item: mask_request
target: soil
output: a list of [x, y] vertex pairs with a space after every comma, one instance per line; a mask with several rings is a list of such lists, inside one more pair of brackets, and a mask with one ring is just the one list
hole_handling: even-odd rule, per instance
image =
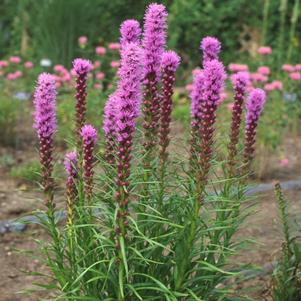
[[[40, 281], [39, 277], [26, 275], [26, 272], [45, 271], [45, 267], [36, 259], [21, 253], [17, 250], [29, 251], [36, 250], [37, 246], [33, 239], [46, 237], [42, 230], [36, 226], [31, 226], [23, 233], [6, 233], [0, 237], [0, 301], [35, 301], [46, 296], [45, 292], [32, 292], [28, 294], [19, 294], [20, 291], [33, 289], [33, 282]], [[251, 238], [257, 242], [238, 254], [236, 259], [243, 263], [248, 263], [261, 266], [274, 261], [279, 253], [282, 243], [282, 237], [274, 195], [272, 192], [258, 195], [256, 208], [257, 212], [249, 217], [240, 231], [239, 236]], [[39, 199], [40, 195], [34, 187], [27, 183], [9, 177], [9, 170], [1, 168], [0, 173], [0, 220], [10, 219], [27, 214], [34, 209], [39, 208], [43, 205]], [[280, 166], [279, 161], [279, 154], [266, 156], [266, 166], [265, 171], [260, 180], [257, 177], [256, 182], [264, 182], [269, 183], [275, 180], [283, 181], [301, 178], [300, 141], [300, 137], [288, 137], [283, 144], [282, 149], [289, 161], [287, 166]], [[237, 285], [237, 288], [249, 288], [244, 294], [257, 300], [271, 300], [269, 293], [271, 282], [270, 275], [258, 277], [242, 284]], [[289, 203], [289, 215], [291, 221], [300, 220], [301, 216], [300, 188], [284, 192]], [[24, 160], [28, 156], [32, 157], [33, 153], [25, 149], [19, 154], [13, 154], [17, 157], [21, 156]]]

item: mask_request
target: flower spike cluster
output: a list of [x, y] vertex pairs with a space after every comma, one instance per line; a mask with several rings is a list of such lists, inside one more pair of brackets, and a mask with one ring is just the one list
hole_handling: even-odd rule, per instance
[[49, 210], [53, 210], [55, 206], [53, 199], [53, 194], [54, 184], [52, 176], [53, 166], [53, 137], [56, 130], [56, 95], [55, 80], [53, 76], [47, 73], [43, 73], [39, 75], [36, 90], [34, 96], [34, 105], [35, 109], [34, 114], [34, 128], [35, 128], [39, 139], [40, 151], [40, 160], [42, 169], [42, 173], [44, 192], [46, 198], [45, 202]]
[[104, 113], [103, 128], [105, 135], [105, 160], [110, 164], [114, 164], [115, 160], [116, 132], [116, 117], [118, 101], [117, 93], [114, 93], [109, 96], [104, 108]]
[[206, 63], [203, 73], [204, 78], [203, 89], [203, 94], [200, 105], [199, 126], [199, 135], [200, 143], [198, 159], [198, 166], [199, 170], [197, 175], [198, 197], [202, 203], [202, 191], [207, 182], [207, 178], [210, 167], [210, 162], [212, 158], [212, 146], [213, 142], [214, 126], [216, 119], [216, 111], [220, 97], [220, 94], [224, 86], [224, 82], [226, 77], [225, 70], [223, 64], [217, 60], [213, 60]]
[[160, 125], [160, 131], [159, 135], [160, 139], [160, 157], [163, 162], [167, 160], [167, 154], [166, 150], [169, 144], [169, 137], [171, 117], [173, 88], [175, 80], [175, 73], [180, 63], [180, 57], [173, 51], [168, 51], [163, 54], [162, 59], [161, 65], [162, 73], [162, 92], [163, 92], [161, 104]]
[[151, 161], [153, 154], [153, 150], [157, 142], [160, 114], [160, 97], [158, 91], [158, 83], [160, 79], [160, 68], [162, 56], [164, 52], [166, 41], [167, 19], [167, 12], [164, 5], [155, 3], [148, 6], [145, 16], [144, 30], [142, 43], [144, 50], [144, 86], [143, 105], [144, 121], [143, 125], [145, 130], [145, 150], [149, 157], [145, 161]]
[[88, 73], [92, 70], [93, 66], [89, 60], [78, 58], [73, 61], [73, 68], [76, 74], [76, 101], [77, 99], [76, 106], [76, 130], [77, 146], [79, 150], [81, 146], [80, 130], [84, 126], [86, 119], [85, 120], [86, 110], [86, 101], [87, 91], [86, 93], [87, 86], [87, 82], [86, 84]]
[[133, 136], [136, 125], [135, 121], [140, 112], [141, 94], [142, 67], [141, 63], [142, 57], [142, 49], [135, 43], [127, 43], [121, 53], [121, 66], [119, 70], [119, 80], [116, 95], [118, 99], [117, 106], [117, 111], [115, 117], [116, 137], [118, 145], [117, 161], [117, 193], [116, 195], [119, 206], [118, 219], [118, 227], [117, 232], [125, 238], [128, 209], [128, 189], [129, 183], [128, 179], [130, 175], [131, 151], [132, 150]]
[[85, 193], [88, 200], [91, 199], [92, 194], [93, 182], [93, 167], [95, 158], [94, 157], [94, 151], [97, 139], [97, 132], [95, 128], [91, 125], [88, 124], [83, 126], [80, 132], [81, 138], [82, 136], [83, 154], [83, 169], [84, 183]]
[[243, 105], [246, 92], [249, 81], [249, 74], [246, 72], [237, 72], [232, 78], [232, 82], [234, 90], [234, 103], [232, 111], [232, 118], [230, 136], [230, 142], [228, 146], [229, 152], [229, 164], [230, 174], [233, 175], [233, 171], [235, 163], [235, 158], [237, 154], [237, 145], [239, 140], [240, 124], [241, 126]]
[[131, 19], [124, 21], [121, 25], [120, 30], [121, 36], [120, 41], [121, 47], [123, 47], [128, 43], [135, 43], [139, 44], [141, 35], [141, 30], [139, 22], [136, 20]]
[[217, 60], [221, 49], [221, 44], [217, 38], [208, 36], [208, 37], [203, 38], [202, 42], [200, 47], [203, 52], [203, 65], [212, 60]]
[[67, 173], [66, 192], [67, 202], [68, 222], [69, 226], [73, 224], [74, 204], [76, 199], [77, 193], [76, 181], [78, 177], [78, 165], [77, 152], [73, 151], [66, 154], [64, 159], [64, 163], [65, 169]]
[[246, 166], [246, 170], [248, 170], [254, 154], [254, 147], [256, 136], [256, 130], [258, 123], [259, 118], [263, 109], [266, 98], [265, 92], [261, 89], [257, 88], [252, 91], [249, 96], [247, 103], [246, 123], [245, 132], [245, 141], [244, 158], [244, 162]]

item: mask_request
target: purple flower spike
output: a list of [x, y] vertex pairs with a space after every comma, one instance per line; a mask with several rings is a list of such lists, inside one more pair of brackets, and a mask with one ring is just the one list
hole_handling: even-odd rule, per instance
[[94, 171], [93, 173], [94, 154], [93, 154], [97, 139], [97, 132], [95, 128], [93, 126], [89, 125], [84, 125], [81, 130], [80, 133], [83, 143], [82, 142], [83, 148], [83, 165], [84, 181], [85, 193], [88, 200], [91, 199], [93, 186], [93, 177]]
[[247, 107], [246, 120], [245, 139], [244, 161], [246, 164], [246, 169], [250, 168], [249, 167], [255, 151], [254, 147], [256, 136], [256, 130], [258, 123], [259, 118], [263, 108], [266, 99], [266, 95], [263, 90], [258, 88], [259, 89], [255, 89], [250, 93], [246, 107]]
[[162, 59], [161, 65], [162, 73], [162, 90], [163, 92], [161, 104], [160, 129], [159, 134], [160, 146], [160, 150], [159, 155], [162, 162], [161, 169], [163, 173], [164, 164], [168, 157], [167, 148], [169, 144], [169, 137], [171, 117], [172, 107], [172, 102], [173, 88], [175, 80], [175, 73], [180, 63], [180, 57], [173, 51], [168, 51], [163, 54]]
[[35, 109], [34, 114], [34, 128], [36, 129], [39, 140], [40, 150], [40, 160], [42, 171], [42, 183], [44, 188], [45, 202], [50, 214], [52, 214], [55, 207], [53, 200], [54, 186], [54, 182], [52, 177], [53, 165], [53, 136], [56, 130], [56, 96], [55, 81], [53, 76], [47, 73], [43, 73], [39, 76], [36, 90], [34, 96], [34, 105]]
[[202, 42], [200, 47], [203, 52], [203, 65], [204, 65], [209, 61], [213, 60], [217, 60], [221, 49], [221, 44], [217, 38], [208, 36], [208, 37], [203, 38]]
[[125, 239], [126, 229], [128, 209], [128, 189], [129, 183], [128, 179], [130, 175], [131, 153], [133, 136], [135, 129], [135, 120], [139, 113], [139, 109], [141, 101], [142, 59], [142, 52], [140, 47], [135, 42], [126, 44], [121, 53], [121, 66], [119, 70], [119, 80], [116, 95], [117, 99], [117, 109], [115, 119], [116, 136], [118, 149], [117, 156], [117, 189], [116, 196], [119, 207], [118, 218], [118, 228], [116, 229], [117, 235], [122, 235]]
[[125, 44], [130, 43], [135, 43], [139, 44], [140, 39], [141, 35], [141, 30], [139, 22], [136, 20], [135, 20], [129, 19], [131, 20], [127, 20], [122, 23], [120, 29], [121, 36], [120, 41], [121, 47], [124, 47]]
[[74, 151], [73, 151], [66, 154], [64, 160], [64, 166], [69, 178], [70, 177], [74, 178], [76, 177], [78, 172], [77, 169], [78, 160], [77, 157], [77, 153]]
[[77, 153], [75, 152], [70, 152], [65, 155], [64, 164], [66, 171], [68, 175], [66, 185], [67, 206], [68, 218], [68, 224], [70, 227], [73, 223], [74, 215], [74, 204], [76, 200], [77, 194], [76, 180], [78, 176], [78, 164]]
[[160, 77], [160, 68], [161, 58], [163, 54], [166, 42], [167, 18], [168, 14], [164, 5], [154, 3], [149, 5], [146, 12], [145, 17], [143, 43], [145, 59], [145, 69], [144, 73], [146, 78], [150, 74], [158, 80]]
[[105, 144], [106, 142], [105, 157], [106, 161], [110, 164], [114, 164], [115, 160], [115, 156], [116, 134], [116, 117], [118, 101], [119, 100], [115, 92], [114, 94], [110, 95], [108, 99], [104, 108], [104, 114], [103, 129], [105, 133]]
[[167, 12], [164, 6], [165, 5], [153, 3], [148, 7], [145, 16], [144, 31], [143, 36], [144, 60], [144, 97], [143, 102], [144, 124], [143, 122], [145, 140], [144, 145], [146, 154], [144, 163], [145, 169], [150, 170], [150, 165], [154, 158], [154, 153], [158, 138], [160, 114], [160, 97], [158, 91], [158, 83], [160, 79], [160, 68], [162, 56], [164, 52], [166, 41], [167, 17]]
[[76, 108], [76, 135], [78, 152], [80, 150], [81, 146], [80, 130], [84, 126], [85, 122], [86, 108], [86, 101], [87, 91], [86, 93], [87, 86], [87, 82], [86, 84], [88, 74], [92, 69], [92, 65], [90, 61], [88, 60], [78, 58], [73, 61], [73, 67], [77, 75], [76, 82], [76, 101], [77, 99]]
[[246, 92], [249, 81], [249, 74], [246, 72], [239, 72], [234, 74], [232, 78], [232, 82], [234, 90], [234, 103], [232, 113], [232, 119], [230, 135], [230, 142], [228, 147], [229, 151], [229, 163], [230, 175], [233, 176], [234, 174], [235, 158], [237, 154], [237, 145], [239, 140], [240, 124], [241, 126], [243, 105]]
[[198, 140], [200, 141], [200, 145], [196, 148], [199, 152], [198, 159], [197, 188], [198, 197], [200, 204], [203, 202], [203, 189], [206, 185], [209, 171], [210, 170], [212, 154], [213, 137], [215, 129], [214, 126], [216, 119], [216, 111], [219, 99], [220, 99], [220, 93], [224, 86], [224, 82], [226, 77], [225, 70], [223, 64], [217, 60], [207, 61], [203, 72], [204, 80], [203, 92], [201, 97], [200, 114], [197, 118], [199, 118], [199, 135]]

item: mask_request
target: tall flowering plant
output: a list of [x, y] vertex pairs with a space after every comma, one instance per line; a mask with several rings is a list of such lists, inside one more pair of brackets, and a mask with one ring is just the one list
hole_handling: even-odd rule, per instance
[[[174, 85], [180, 58], [174, 51], [164, 51], [167, 10], [160, 4], [152, 4], [147, 8], [142, 46], [140, 42], [140, 27], [136, 20], [126, 20], [121, 27], [121, 62], [118, 70], [117, 89], [109, 96], [105, 105], [103, 125], [104, 139], [99, 138], [104, 154], [97, 156], [97, 130], [86, 122], [85, 112], [87, 75], [90, 69], [90, 63], [82, 59], [76, 60], [74, 67], [77, 73], [77, 113], [75, 117], [77, 150], [66, 154], [64, 162], [66, 172], [67, 224], [60, 223], [54, 218], [46, 225], [50, 230], [52, 241], [42, 246], [51, 272], [57, 300], [147, 300], [184, 300], [234, 300], [233, 292], [225, 287], [228, 278], [233, 276], [233, 267], [228, 265], [228, 259], [235, 251], [239, 243], [234, 235], [242, 219], [236, 205], [246, 199], [244, 182], [230, 180], [221, 171], [227, 158], [222, 158], [216, 147], [217, 111], [226, 78], [225, 69], [218, 56], [221, 49], [221, 43], [214, 37], [207, 37], [202, 40], [203, 61], [202, 68], [194, 71], [193, 89], [191, 95], [191, 122], [190, 159], [184, 154], [179, 158], [175, 157], [169, 148]], [[35, 126], [41, 146], [40, 151], [47, 208], [51, 208], [52, 217], [56, 216], [52, 175], [53, 137], [56, 129], [55, 114], [55, 90], [52, 76], [43, 73], [39, 78], [35, 99]], [[262, 90], [254, 90], [248, 95], [244, 147], [244, 166], [249, 169], [254, 153], [256, 129], [266, 96]], [[233, 114], [230, 132], [229, 156], [235, 167], [239, 156], [237, 146], [243, 115], [243, 103], [245, 96], [246, 76], [239, 73], [234, 79], [234, 97], [236, 106]], [[159, 163], [150, 177], [148, 172], [156, 151]], [[144, 135], [140, 137], [139, 118], [142, 119], [142, 131]], [[112, 172], [107, 172], [108, 164]]]

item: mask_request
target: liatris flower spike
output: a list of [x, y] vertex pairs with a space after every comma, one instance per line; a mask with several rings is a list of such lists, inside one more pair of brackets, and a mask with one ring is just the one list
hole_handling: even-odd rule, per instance
[[249, 96], [247, 104], [246, 122], [245, 135], [245, 144], [244, 155], [245, 171], [248, 172], [250, 164], [252, 160], [254, 153], [254, 147], [256, 136], [256, 130], [258, 123], [259, 118], [266, 100], [266, 96], [265, 92], [261, 89], [257, 88], [252, 91]]
[[77, 193], [76, 180], [78, 176], [78, 165], [77, 152], [73, 151], [66, 154], [64, 159], [64, 163], [65, 169], [68, 175], [66, 185], [67, 206], [68, 218], [68, 224], [71, 225], [73, 224], [73, 213], [74, 203], [76, 199]]
[[204, 76], [204, 83], [202, 100], [200, 106], [200, 117], [199, 127], [200, 150], [198, 162], [197, 188], [198, 197], [201, 203], [202, 201], [202, 191], [207, 182], [207, 179], [210, 167], [210, 162], [212, 158], [212, 146], [213, 142], [214, 126], [216, 119], [216, 111], [221, 92], [224, 86], [224, 83], [226, 76], [223, 64], [217, 60], [213, 60], [206, 63], [203, 76]]
[[106, 161], [110, 164], [114, 164], [115, 160], [116, 142], [116, 117], [118, 101], [117, 93], [113, 93], [115, 94], [110, 95], [108, 99], [104, 108], [104, 113], [103, 128], [105, 135], [105, 144], [106, 144], [104, 156]]
[[76, 135], [78, 151], [80, 150], [81, 144], [80, 131], [82, 127], [83, 127], [85, 123], [86, 107], [86, 101], [87, 91], [86, 93], [87, 84], [86, 82], [88, 73], [92, 70], [93, 66], [91, 62], [88, 60], [78, 58], [73, 61], [73, 67], [77, 77], [76, 80]]
[[171, 113], [172, 109], [172, 103], [173, 87], [175, 80], [175, 73], [180, 63], [180, 57], [173, 51], [168, 51], [163, 54], [162, 59], [161, 65], [162, 73], [162, 82], [163, 86], [162, 88], [163, 92], [161, 104], [161, 111], [160, 122], [161, 120], [160, 129], [160, 134], [159, 132], [160, 140], [160, 157], [163, 162], [167, 159], [167, 154], [166, 150], [169, 144], [169, 137], [168, 137], [170, 130]]
[[208, 61], [219, 59], [218, 58], [219, 54], [221, 50], [221, 44], [219, 40], [217, 38], [208, 36], [208, 37], [203, 38], [202, 42], [201, 40], [201, 45], [200, 47], [203, 52], [203, 68]]
[[238, 72], [232, 76], [232, 82], [234, 90], [234, 103], [232, 109], [232, 119], [230, 135], [230, 142], [228, 147], [229, 151], [229, 164], [230, 174], [232, 177], [234, 171], [233, 170], [235, 163], [235, 158], [237, 154], [237, 145], [239, 140], [240, 124], [241, 126], [242, 116], [243, 104], [246, 92], [247, 86], [249, 82], [249, 74], [246, 72]]
[[143, 38], [144, 58], [144, 105], [143, 109], [144, 115], [145, 143], [145, 151], [149, 154], [145, 161], [151, 161], [153, 156], [152, 151], [154, 146], [156, 145], [158, 133], [160, 114], [160, 101], [158, 91], [158, 82], [160, 78], [160, 65], [166, 42], [167, 14], [165, 6], [161, 4], [151, 4], [146, 11], [145, 18]]
[[131, 43], [131, 42], [139, 44], [140, 39], [141, 35], [141, 30], [139, 22], [137, 20], [133, 20], [129, 19], [131, 20], [127, 20], [122, 23], [120, 29], [121, 36], [120, 41], [120, 42], [122, 48], [126, 43]]
[[94, 149], [96, 144], [97, 138], [97, 132], [93, 126], [91, 125], [84, 125], [81, 130], [80, 133], [83, 143], [82, 142], [83, 148], [83, 169], [84, 183], [85, 195], [88, 200], [90, 200], [92, 195], [93, 181], [93, 177], [94, 171], [93, 173], [94, 157]]
[[135, 43], [128, 43], [123, 49], [121, 53], [121, 66], [119, 72], [119, 80], [117, 90], [118, 104], [117, 109], [117, 113], [115, 117], [116, 131], [116, 135], [118, 143], [117, 164], [117, 173], [118, 177], [117, 182], [117, 191], [116, 195], [119, 206], [118, 219], [118, 226], [117, 233], [121, 234], [124, 238], [126, 232], [125, 227], [127, 222], [128, 206], [128, 188], [129, 184], [128, 179], [130, 174], [130, 170], [132, 142], [132, 137], [135, 130], [135, 120], [139, 113], [139, 109], [141, 100], [142, 60], [142, 49]]
[[53, 76], [47, 73], [43, 73], [39, 75], [36, 90], [34, 96], [34, 105], [35, 109], [34, 114], [34, 128], [35, 128], [39, 139], [40, 149], [40, 159], [42, 171], [42, 178], [44, 190], [46, 206], [52, 213], [55, 206], [53, 199], [54, 182], [52, 177], [53, 165], [53, 137], [56, 130], [56, 95], [55, 80]]

